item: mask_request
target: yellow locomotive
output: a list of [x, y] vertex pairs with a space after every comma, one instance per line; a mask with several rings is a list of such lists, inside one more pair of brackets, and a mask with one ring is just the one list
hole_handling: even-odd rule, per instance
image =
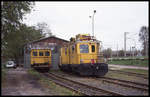
[[61, 48], [60, 64], [59, 65], [60, 69], [64, 71], [69, 71], [77, 73], [81, 75], [96, 76], [104, 76], [108, 71], [108, 64], [104, 63], [104, 61], [101, 53], [100, 52], [100, 42], [93, 37], [88, 34], [80, 34], [76, 35], [76, 38], [71, 38], [69, 44]]
[[50, 69], [51, 65], [51, 50], [49, 49], [32, 49], [30, 54], [31, 56], [31, 62], [30, 60], [31, 64], [31, 68], [32, 67], [39, 70], [40, 69], [41, 70], [48, 71]]

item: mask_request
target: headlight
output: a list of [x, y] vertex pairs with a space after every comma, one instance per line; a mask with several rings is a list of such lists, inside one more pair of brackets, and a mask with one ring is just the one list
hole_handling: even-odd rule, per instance
[[97, 65], [96, 69], [98, 70], [99, 68]]

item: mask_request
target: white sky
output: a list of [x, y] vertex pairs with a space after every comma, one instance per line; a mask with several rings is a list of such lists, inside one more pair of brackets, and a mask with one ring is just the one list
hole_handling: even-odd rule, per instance
[[30, 26], [35, 25], [40, 22], [44, 22], [48, 24], [48, 25], [52, 31], [52, 33], [58, 37], [63, 39], [68, 40], [76, 35], [80, 33], [86, 34], [87, 33], [92, 35], [92, 22], [91, 18], [88, 17], [93, 14], [93, 10], [97, 11], [94, 17], [95, 21], [95, 30], [94, 34], [98, 40], [102, 41], [104, 49], [109, 47], [115, 50], [117, 49], [117, 45], [118, 43], [118, 48], [119, 50], [124, 48], [124, 32], [131, 32], [126, 36], [135, 40], [135, 43], [132, 39], [127, 39], [127, 50], [129, 50], [130, 46], [134, 46], [135, 44], [136, 42], [136, 48], [139, 49], [141, 48], [138, 35], [140, 29], [142, 25], [148, 26], [148, 16], [149, 12], [148, 7], [149, 7], [148, 2], [47, 2], [49, 1], [41, 2], [40, 1], [35, 3], [34, 10], [36, 11], [30, 11], [32, 12], [24, 17], [28, 18], [23, 22]]

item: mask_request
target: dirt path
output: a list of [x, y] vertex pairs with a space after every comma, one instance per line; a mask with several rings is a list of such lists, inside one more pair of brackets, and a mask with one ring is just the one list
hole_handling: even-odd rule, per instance
[[120, 69], [124, 68], [137, 69], [148, 70], [148, 67], [144, 67], [134, 66], [120, 65], [113, 64], [109, 64], [109, 66], [114, 67]]
[[51, 93], [39, 84], [37, 80], [39, 80], [33, 76], [29, 75], [25, 69], [21, 68], [13, 69], [14, 68], [10, 69], [6, 72], [7, 77], [6, 75], [6, 80], [2, 86], [2, 95], [50, 95]]

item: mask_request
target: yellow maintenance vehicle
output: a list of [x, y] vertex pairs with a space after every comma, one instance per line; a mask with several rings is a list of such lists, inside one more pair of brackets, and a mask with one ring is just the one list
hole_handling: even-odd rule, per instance
[[79, 34], [75, 36], [77, 37], [75, 38], [71, 38], [69, 44], [61, 48], [60, 62], [59, 66], [61, 70], [66, 71], [74, 72], [81, 75], [96, 76], [104, 76], [108, 71], [108, 64], [104, 63], [104, 61], [102, 53], [100, 51], [100, 41], [96, 40], [93, 36], [91, 36], [88, 34]]
[[31, 64], [31, 68], [32, 66], [33, 68], [47, 71], [50, 69], [51, 65], [51, 50], [49, 49], [32, 49], [30, 54], [31, 58], [31, 62], [30, 60]]

